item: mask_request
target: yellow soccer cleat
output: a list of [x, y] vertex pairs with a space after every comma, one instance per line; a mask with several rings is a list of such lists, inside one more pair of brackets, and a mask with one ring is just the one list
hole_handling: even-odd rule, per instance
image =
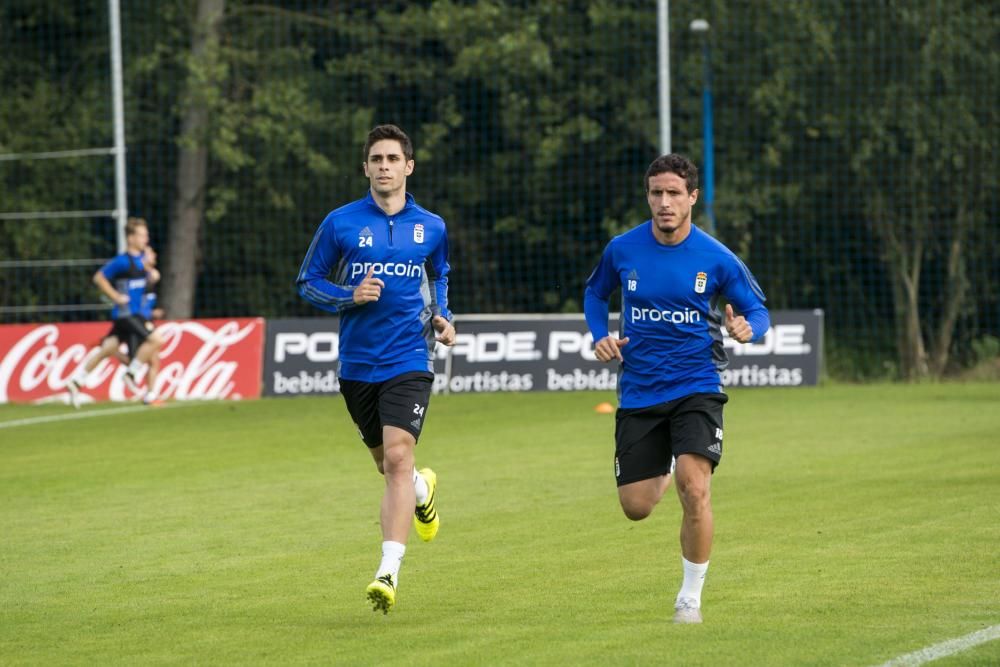
[[373, 606], [373, 611], [377, 611], [381, 610], [386, 615], [395, 603], [396, 591], [396, 587], [391, 574], [386, 574], [375, 579], [366, 589], [366, 596], [368, 600]]
[[435, 505], [437, 478], [435, 472], [429, 468], [424, 468], [417, 472], [426, 480], [428, 488], [428, 496], [425, 503], [416, 505], [414, 519], [415, 531], [421, 539], [426, 542], [433, 540], [439, 530], [440, 520]]

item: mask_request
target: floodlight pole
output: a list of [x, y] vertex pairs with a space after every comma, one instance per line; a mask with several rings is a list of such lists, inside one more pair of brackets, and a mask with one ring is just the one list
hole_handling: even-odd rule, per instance
[[714, 142], [711, 55], [709, 30], [711, 25], [704, 19], [694, 19], [690, 25], [690, 30], [700, 35], [702, 39], [703, 61], [703, 135], [704, 155], [703, 172], [702, 176], [703, 202], [708, 223], [707, 231], [714, 236], [716, 232], [716, 222], [714, 210]]
[[658, 0], [657, 5], [658, 55], [659, 106], [660, 148], [662, 154], [667, 154], [671, 152], [671, 112], [670, 89], [669, 48], [669, 0]]
[[127, 216], [125, 145], [123, 98], [122, 56], [121, 47], [120, 11], [119, 0], [109, 0], [109, 13], [113, 125], [114, 141], [113, 153], [115, 157], [115, 208], [113, 216], [116, 224], [118, 253], [124, 252], [126, 248], [125, 227]]

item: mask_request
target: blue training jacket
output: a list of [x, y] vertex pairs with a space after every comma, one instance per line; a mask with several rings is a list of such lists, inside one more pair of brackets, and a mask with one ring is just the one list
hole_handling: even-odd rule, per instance
[[[321, 223], [308, 250], [297, 278], [298, 293], [305, 299], [322, 310], [340, 313], [340, 332], [338, 376], [344, 379], [372, 382], [380, 382], [410, 371], [432, 371], [436, 335], [430, 320], [436, 314], [452, 320], [447, 304], [448, 248], [446, 227], [442, 218], [422, 208], [407, 194], [405, 208], [390, 217], [377, 205], [369, 191], [366, 197], [334, 210]], [[364, 279], [370, 269], [385, 283], [379, 300], [359, 305], [353, 301], [353, 290]]]
[[720, 242], [693, 225], [687, 239], [676, 245], [663, 245], [655, 239], [650, 220], [611, 240], [587, 283], [584, 299], [584, 309], [588, 325], [595, 341], [608, 336], [609, 295], [617, 288], [622, 287], [622, 313], [619, 336], [631, 339], [621, 349], [623, 360], [618, 387], [620, 406], [624, 408], [648, 407], [695, 393], [717, 393], [723, 390], [720, 373], [728, 364], [722, 337], [724, 314], [718, 299], [723, 295], [752, 327], [754, 341], [760, 339], [770, 327], [768, 311], [764, 305], [765, 296], [754, 277], [740, 259]]
[[147, 276], [142, 255], [132, 255], [127, 252], [115, 256], [101, 268], [101, 272], [119, 293], [126, 294], [129, 298], [129, 302], [123, 305], [117, 304], [113, 306], [111, 315], [113, 319], [142, 315], [143, 296], [147, 286]]

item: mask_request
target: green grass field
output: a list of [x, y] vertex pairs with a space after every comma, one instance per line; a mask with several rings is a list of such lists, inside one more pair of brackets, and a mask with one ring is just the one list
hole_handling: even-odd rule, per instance
[[[703, 598], [704, 625], [675, 627], [670, 621], [680, 575], [678, 536], [679, 506], [672, 489], [648, 521], [630, 523], [618, 508], [612, 472], [613, 416], [594, 414], [592, 406], [612, 396], [600, 393], [437, 396], [432, 401], [416, 462], [437, 470], [442, 531], [430, 545], [412, 537], [402, 571], [399, 603], [389, 616], [372, 613], [363, 596], [379, 559], [378, 505], [382, 484], [339, 399], [294, 399], [178, 406], [3, 428], [3, 422], [69, 412], [65, 407], [0, 406], [0, 664], [192, 663], [225, 664], [871, 665], [1000, 623], [1000, 384], [832, 386], [815, 389], [733, 391], [726, 412], [726, 456], [712, 483], [717, 535]], [[934, 663], [944, 665], [1000, 665], [1000, 641], [992, 641]]]

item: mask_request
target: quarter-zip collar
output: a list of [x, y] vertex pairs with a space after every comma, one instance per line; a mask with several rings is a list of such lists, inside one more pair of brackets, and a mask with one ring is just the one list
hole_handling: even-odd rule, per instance
[[391, 216], [390, 216], [376, 203], [370, 189], [368, 191], [364, 200], [368, 205], [386, 217], [395, 218], [402, 216], [406, 212], [411, 209], [416, 205], [415, 200], [412, 194], [408, 192], [405, 195], [405, 203], [403, 208], [399, 211]]
[[384, 210], [379, 207], [370, 190], [369, 190], [366, 196], [365, 200], [368, 205], [382, 216], [386, 221], [388, 229], [388, 244], [390, 248], [395, 247], [394, 238], [394, 229], [396, 221], [417, 205], [411, 193], [405, 193], [405, 203], [403, 209], [392, 215], [387, 214]]

